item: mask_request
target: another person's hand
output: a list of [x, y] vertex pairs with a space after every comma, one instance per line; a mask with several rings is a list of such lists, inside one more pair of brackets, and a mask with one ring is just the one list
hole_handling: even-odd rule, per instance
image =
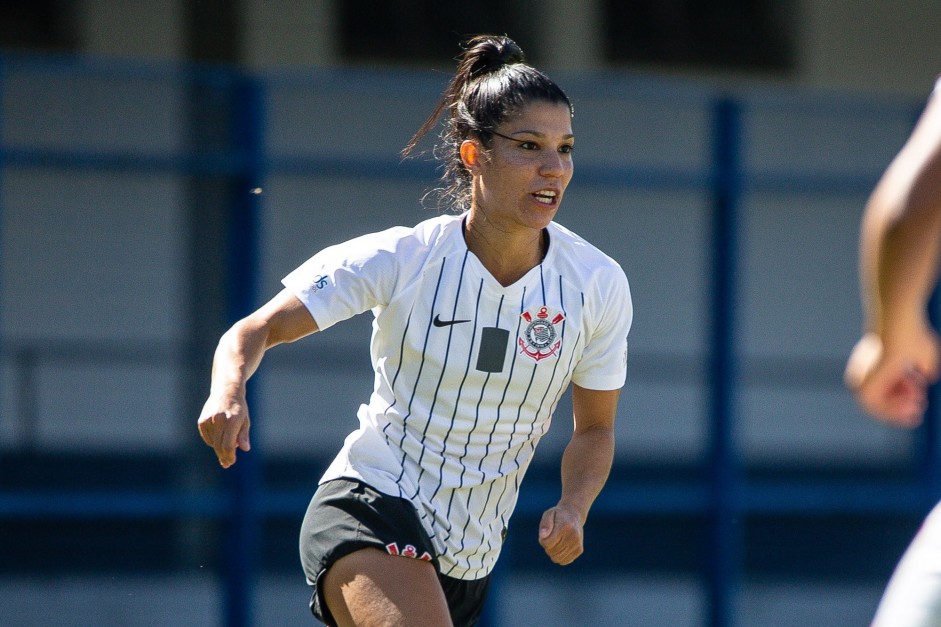
[[887, 349], [880, 337], [874, 333], [868, 333], [861, 338], [854, 348], [847, 363], [845, 374], [846, 384], [853, 390], [860, 405], [864, 411], [879, 419], [898, 426], [911, 428], [920, 425], [927, 403], [927, 388], [938, 378], [939, 352], [939, 339], [930, 327], [925, 326], [915, 332], [905, 341], [896, 342], [897, 346]]
[[227, 469], [236, 462], [236, 449], [250, 451], [249, 433], [250, 421], [244, 395], [236, 394], [227, 394], [219, 395], [211, 394], [204, 406], [198, 422], [199, 433], [206, 444], [213, 448], [222, 467]]
[[584, 535], [582, 519], [579, 513], [573, 509], [562, 506], [556, 506], [543, 513], [539, 528], [539, 543], [553, 562], [560, 565], [567, 565], [571, 563], [581, 555], [584, 549], [583, 540]]

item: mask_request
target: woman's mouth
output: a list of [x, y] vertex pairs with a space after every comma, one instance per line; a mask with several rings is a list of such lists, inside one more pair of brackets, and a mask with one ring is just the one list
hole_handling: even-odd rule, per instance
[[531, 195], [541, 204], [547, 205], [551, 205], [555, 203], [557, 196], [557, 192], [553, 190], [539, 190]]

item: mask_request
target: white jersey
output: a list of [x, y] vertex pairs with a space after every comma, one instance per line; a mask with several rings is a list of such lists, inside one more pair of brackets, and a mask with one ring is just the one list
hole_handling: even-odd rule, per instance
[[581, 238], [554, 222], [548, 226], [549, 246], [544, 261], [511, 286], [501, 286], [467, 248], [462, 232], [463, 216], [448, 215], [426, 220], [413, 228], [397, 227], [324, 249], [287, 276], [282, 282], [304, 303], [321, 329], [370, 309], [374, 315], [370, 353], [376, 381], [368, 404], [359, 407], [359, 429], [352, 433], [320, 482], [342, 477], [361, 480], [380, 491], [411, 500], [436, 547], [442, 574], [461, 579], [478, 579], [488, 574], [495, 564], [524, 473], [560, 399], [571, 381], [588, 389], [608, 390], [623, 387], [626, 374], [627, 335], [632, 321], [632, 305], [627, 279], [618, 264]]

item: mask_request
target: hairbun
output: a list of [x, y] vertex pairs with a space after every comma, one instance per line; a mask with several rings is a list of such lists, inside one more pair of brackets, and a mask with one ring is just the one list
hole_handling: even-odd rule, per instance
[[481, 35], [468, 40], [464, 57], [470, 64], [470, 77], [475, 77], [496, 71], [507, 65], [525, 62], [525, 54], [515, 41], [505, 36]]

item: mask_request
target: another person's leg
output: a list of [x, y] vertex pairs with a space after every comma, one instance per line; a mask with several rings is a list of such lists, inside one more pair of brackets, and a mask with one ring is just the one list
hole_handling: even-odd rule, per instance
[[330, 612], [340, 627], [401, 627], [419, 625], [431, 627], [448, 627], [452, 625], [446, 600], [434, 567], [430, 562], [394, 556], [374, 548], [365, 548], [338, 559], [327, 571], [322, 580], [323, 594]]
[[897, 566], [885, 591], [873, 622], [873, 627], [935, 627], [941, 623], [941, 503], [929, 515]]

